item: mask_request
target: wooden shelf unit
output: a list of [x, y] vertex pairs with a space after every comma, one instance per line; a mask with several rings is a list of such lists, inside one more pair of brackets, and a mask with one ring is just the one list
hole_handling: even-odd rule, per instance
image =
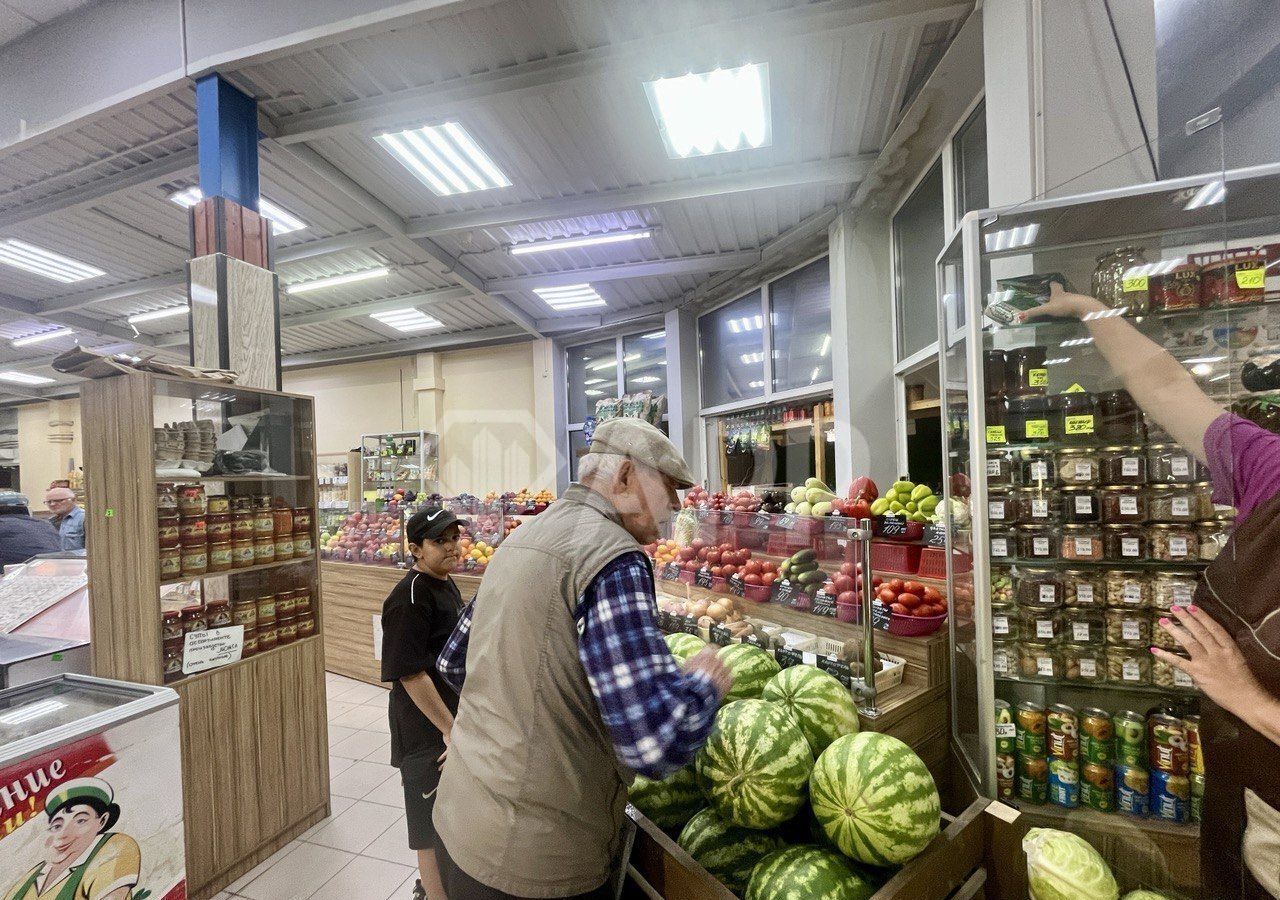
[[[87, 381], [81, 389], [83, 428], [94, 439], [85, 441], [85, 468], [91, 514], [86, 520], [94, 675], [148, 684], [163, 684], [160, 586], [197, 578], [160, 580], [156, 483], [221, 482], [231, 495], [282, 494], [291, 506], [314, 507], [317, 496], [312, 398], [246, 387], [217, 385], [218, 393], [236, 398], [224, 402], [199, 397], [210, 386], [203, 381], [140, 372]], [[265, 594], [303, 584], [310, 589], [317, 634], [225, 666], [195, 674], [170, 684], [181, 697], [181, 741], [188, 897], [209, 899], [329, 813], [328, 745], [323, 636], [324, 622], [317, 555], [306, 558], [223, 572], [233, 597], [241, 590]], [[277, 422], [272, 427], [273, 448], [291, 456], [291, 476], [216, 476], [196, 480], [155, 476], [152, 428], [185, 408], [190, 416], [199, 402], [199, 419], [267, 408]], [[312, 544], [318, 544], [317, 522], [313, 515]]]

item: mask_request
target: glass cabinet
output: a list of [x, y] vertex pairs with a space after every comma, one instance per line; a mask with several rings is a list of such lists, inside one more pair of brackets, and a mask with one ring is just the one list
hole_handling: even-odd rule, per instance
[[429, 432], [416, 431], [361, 435], [362, 502], [373, 502], [381, 509], [390, 503], [410, 502], [436, 491], [438, 484], [438, 435]]

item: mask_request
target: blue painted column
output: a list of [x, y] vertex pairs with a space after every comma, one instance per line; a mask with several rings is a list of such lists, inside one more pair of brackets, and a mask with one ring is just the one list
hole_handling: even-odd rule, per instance
[[215, 73], [196, 80], [196, 99], [199, 177], [202, 194], [205, 198], [221, 196], [256, 212], [258, 208], [259, 190], [257, 105], [255, 100], [232, 86]]

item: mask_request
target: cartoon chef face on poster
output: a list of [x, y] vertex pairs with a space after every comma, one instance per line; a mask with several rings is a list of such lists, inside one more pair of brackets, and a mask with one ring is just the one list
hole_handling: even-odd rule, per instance
[[129, 835], [111, 831], [119, 820], [121, 809], [115, 802], [112, 786], [99, 778], [80, 778], [63, 783], [45, 798], [46, 833], [43, 858], [4, 895], [4, 900], [145, 900], [151, 892], [137, 889], [141, 874], [141, 854], [138, 843]]

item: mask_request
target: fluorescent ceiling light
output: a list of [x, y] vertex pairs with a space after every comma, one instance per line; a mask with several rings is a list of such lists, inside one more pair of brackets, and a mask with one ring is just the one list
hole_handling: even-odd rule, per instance
[[584, 393], [588, 396], [603, 396], [603, 391], [596, 389], [587, 389]]
[[1214, 356], [1194, 357], [1183, 360], [1183, 364], [1210, 364], [1225, 361], [1228, 357], [1223, 354], [1218, 356]]
[[764, 383], [763, 380], [750, 381], [748, 386], [752, 389], [759, 389], [764, 387]]
[[642, 339], [649, 340], [659, 339], [665, 337], [665, 330], [659, 330], [642, 335]]
[[741, 333], [761, 330], [763, 327], [763, 316], [760, 314], [727, 320], [728, 329], [733, 333]]
[[1044, 363], [1045, 366], [1063, 364], [1070, 361], [1071, 357], [1063, 357], [1059, 358], [1048, 359]]
[[188, 312], [188, 305], [184, 305], [156, 310], [133, 315], [128, 317], [126, 321], [130, 324], [138, 324], [167, 318], [185, 314]]
[[462, 126], [454, 121], [442, 124], [378, 135], [374, 139], [393, 155], [436, 194], [444, 196], [510, 186], [511, 181], [476, 143]]
[[740, 358], [743, 365], [749, 365], [763, 362], [764, 356], [763, 352], [753, 352], [755, 353], [742, 354]]
[[406, 309], [373, 313], [370, 317], [390, 327], [402, 332], [413, 332], [442, 327], [443, 323], [439, 320], [423, 313], [419, 310], [411, 307]]
[[1086, 337], [1080, 338], [1070, 339], [1062, 342], [1058, 345], [1062, 348], [1087, 345], [1093, 343], [1093, 337]]
[[286, 291], [290, 294], [297, 294], [386, 276], [390, 273], [388, 267], [378, 267], [356, 272], [321, 278], [310, 281], [292, 284], [287, 286]]
[[585, 381], [584, 384], [587, 386], [598, 384], [606, 383], [608, 379], [600, 378], [594, 378]]
[[587, 367], [589, 371], [602, 371], [611, 368], [615, 368], [617, 364], [616, 359], [612, 358], [605, 361], [596, 363]]
[[1201, 363], [1193, 366], [1191, 369], [1192, 374], [1201, 377], [1205, 377], [1212, 373], [1213, 369], [1211, 365], [1205, 363]]
[[831, 340], [831, 335], [829, 334], [824, 335], [822, 344], [819, 352], [821, 356], [826, 356], [830, 350]]
[[606, 305], [603, 299], [589, 283], [556, 287], [534, 288], [533, 292], [553, 310], [562, 311], [589, 308]]
[[1225, 183], [1220, 178], [1202, 186], [1185, 204], [1184, 209], [1190, 211], [1203, 207], [1213, 205], [1223, 201], [1226, 193]]
[[1040, 226], [1037, 222], [1026, 225], [989, 233], [984, 236], [985, 245], [987, 252], [996, 252], [1028, 246], [1035, 242]]
[[820, 367], [815, 367], [811, 373], [810, 384], [816, 381], [820, 373]]
[[1169, 272], [1186, 261], [1186, 257], [1180, 257], [1145, 264], [1129, 268], [1122, 273], [1122, 278], [1132, 278], [1145, 276], [1149, 277], [1162, 275]]
[[632, 378], [633, 382], [637, 384], [650, 384], [659, 382], [662, 379], [657, 376], [647, 375]]
[[106, 275], [105, 271], [43, 248], [15, 239], [0, 240], [0, 262], [63, 283], [71, 283]]
[[650, 237], [652, 233], [651, 229], [627, 231], [537, 241], [507, 246], [508, 252], [513, 255], [521, 255], [599, 245], [627, 242]]
[[0, 724], [9, 725], [15, 725], [20, 724], [50, 715], [67, 707], [66, 703], [60, 700], [49, 698], [0, 715]]
[[645, 88], [668, 155], [674, 159], [770, 146], [771, 132], [767, 64], [761, 63], [661, 79], [645, 83]]
[[624, 356], [624, 362], [633, 362], [641, 358], [639, 353], [632, 353]]
[[63, 337], [74, 335], [74, 330], [67, 328], [61, 328], [55, 330], [28, 336], [10, 341], [13, 347], [21, 347], [35, 344]]
[[[258, 201], [259, 213], [271, 222], [273, 235], [282, 235], [310, 227], [293, 214], [264, 197], [260, 196]], [[202, 190], [197, 186], [193, 186], [170, 195], [169, 200], [185, 208], [190, 208], [203, 199]]]
[[0, 381], [4, 381], [17, 384], [36, 386], [50, 384], [54, 383], [54, 379], [15, 371], [5, 371], [0, 373]]

